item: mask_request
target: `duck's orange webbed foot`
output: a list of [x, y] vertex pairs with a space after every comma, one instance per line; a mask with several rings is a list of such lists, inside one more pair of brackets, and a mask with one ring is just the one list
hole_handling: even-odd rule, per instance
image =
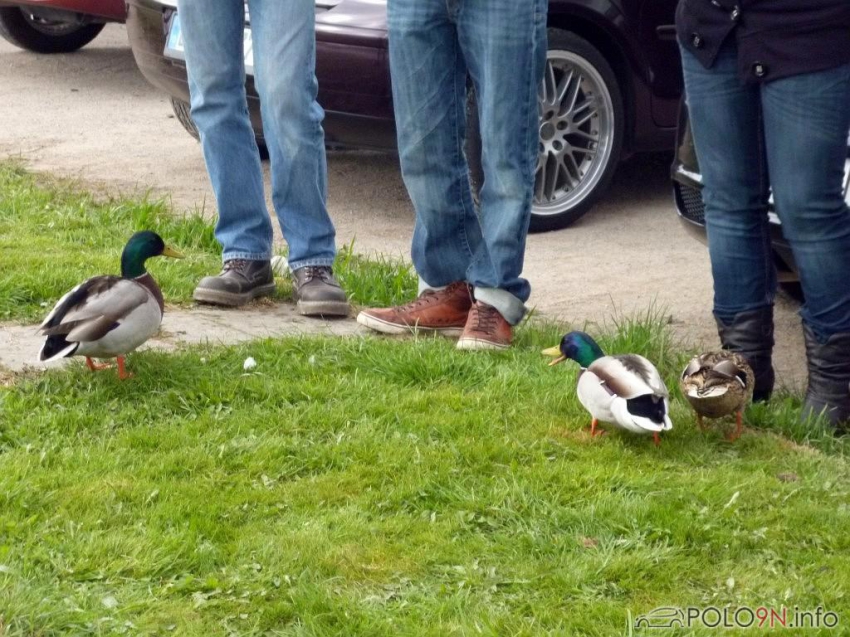
[[594, 418], [591, 423], [590, 431], [590, 435], [592, 438], [602, 436], [606, 434], [606, 430], [598, 428], [598, 419]]
[[90, 370], [94, 372], [94, 371], [98, 371], [108, 369], [112, 366], [110, 364], [106, 363], [101, 364], [95, 363], [93, 359], [89, 357], [85, 357], [86, 363]]
[[133, 377], [132, 373], [126, 371], [125, 366], [125, 358], [122, 356], [117, 357], [118, 371], [118, 376], [120, 380], [125, 380]]
[[728, 441], [733, 442], [738, 439], [741, 435], [743, 431], [743, 426], [742, 411], [738, 411], [736, 414], [736, 425], [735, 429], [727, 438]]

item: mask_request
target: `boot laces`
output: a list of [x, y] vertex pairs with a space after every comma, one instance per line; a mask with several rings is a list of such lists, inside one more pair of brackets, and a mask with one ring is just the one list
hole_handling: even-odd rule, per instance
[[497, 309], [480, 302], [474, 305], [472, 310], [473, 326], [473, 330], [486, 333], [494, 332], [497, 329], [501, 316]]
[[413, 311], [442, 302], [448, 297], [453, 295], [453, 289], [462, 284], [452, 284], [446, 288], [439, 290], [427, 290], [415, 299], [399, 307], [401, 311]]
[[329, 282], [332, 276], [332, 269], [328, 266], [304, 266], [303, 270], [304, 274], [304, 283], [308, 283], [316, 278], [320, 279], [324, 282]]
[[224, 262], [221, 274], [224, 274], [232, 270], [240, 274], [244, 275], [246, 268], [248, 264], [248, 260], [244, 259], [231, 259]]

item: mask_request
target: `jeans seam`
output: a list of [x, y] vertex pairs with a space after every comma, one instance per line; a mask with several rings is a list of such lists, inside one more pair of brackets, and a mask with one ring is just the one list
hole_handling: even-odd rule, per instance
[[332, 267], [334, 262], [334, 258], [314, 258], [312, 259], [304, 259], [296, 262], [292, 262], [288, 264], [291, 270], [294, 271], [304, 267], [315, 266], [325, 266]]
[[265, 261], [270, 260], [271, 256], [269, 252], [257, 252], [235, 251], [224, 252], [222, 256], [223, 263], [225, 261], [237, 259], [252, 261]]
[[[454, 110], [454, 122], [453, 131], [455, 139], [454, 149], [456, 154], [456, 159], [455, 166], [461, 165], [465, 167], [466, 183], [469, 184], [469, 171], [467, 161], [462, 148], [462, 141], [459, 132], [460, 126], [459, 122], [457, 86], [457, 70], [460, 53], [458, 43], [455, 39], [454, 45], [455, 49], [455, 75], [454, 79], [455, 85], [452, 91], [452, 98]], [[464, 194], [461, 190], [460, 180], [456, 179], [457, 196], [460, 203], [463, 214], [460, 221], [459, 233], [463, 244], [471, 261], [474, 255], [469, 243], [466, 228], [466, 224], [469, 212], [466, 208], [466, 204]]]
[[[761, 233], [765, 259], [764, 266], [765, 275], [764, 288], [767, 292], [767, 297], [763, 300], [767, 303], [772, 303], [775, 292], [773, 288], [773, 281], [775, 277], [773, 273], [772, 249], [769, 225], [765, 217], [761, 225]], [[759, 142], [761, 149], [759, 153], [759, 186], [760, 196], [764, 196], [769, 184], [766, 144], [765, 145], [764, 116], [760, 109], [758, 116], [759, 127], [760, 131]], [[762, 88], [759, 92], [759, 100], [761, 101]], [[767, 205], [764, 208], [766, 218]]]

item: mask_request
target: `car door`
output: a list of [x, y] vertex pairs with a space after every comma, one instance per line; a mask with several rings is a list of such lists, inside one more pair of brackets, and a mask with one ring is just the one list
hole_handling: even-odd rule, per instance
[[675, 36], [675, 14], [678, 0], [641, 0], [638, 21], [638, 36], [650, 69], [649, 81], [652, 91], [652, 117], [657, 126], [673, 127], [677, 124], [678, 102], [683, 90], [683, 83], [680, 57]]

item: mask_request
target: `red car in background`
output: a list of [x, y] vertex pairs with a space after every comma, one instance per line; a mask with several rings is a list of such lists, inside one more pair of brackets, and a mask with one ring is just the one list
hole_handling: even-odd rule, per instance
[[125, 0], [0, 0], [0, 36], [17, 47], [39, 53], [65, 53], [75, 51], [92, 41], [100, 32], [107, 22], [124, 22], [126, 17]]

